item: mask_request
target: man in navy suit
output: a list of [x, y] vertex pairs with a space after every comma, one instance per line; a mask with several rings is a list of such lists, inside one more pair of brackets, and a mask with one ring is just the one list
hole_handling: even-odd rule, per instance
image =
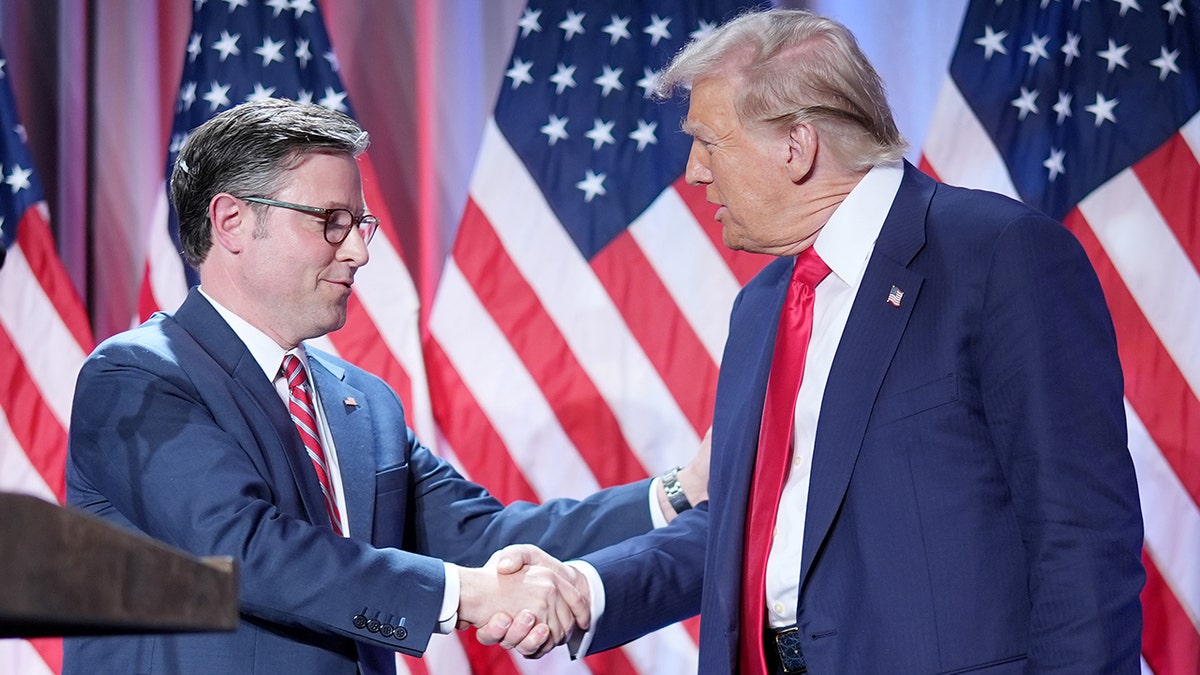
[[[540, 567], [500, 575], [490, 553], [510, 543], [536, 544], [557, 557], [576, 556], [646, 531], [674, 512], [652, 513], [668, 500], [656, 481], [609, 489], [581, 502], [502, 505], [420, 444], [406, 424], [401, 402], [383, 380], [303, 343], [342, 326], [356, 270], [368, 261], [367, 245], [379, 222], [366, 211], [356, 158], [366, 147], [368, 135], [349, 118], [319, 106], [266, 100], [234, 107], [194, 130], [180, 153], [170, 182], [185, 254], [202, 280], [174, 313], [159, 313], [139, 327], [106, 341], [88, 358], [79, 376], [69, 437], [67, 492], [69, 504], [197, 555], [231, 555], [237, 560], [242, 620], [234, 633], [76, 638], [65, 641], [64, 670], [69, 673], [394, 673], [394, 652], [421, 655], [433, 634], [468, 625], [519, 629], [523, 639], [506, 645], [536, 657], [564, 638], [569, 627], [588, 624], [588, 605], [552, 558]], [[704, 476], [685, 468], [679, 475], [701, 499]]]
[[[906, 147], [892, 119], [881, 82], [847, 29], [806, 11], [773, 11], [742, 16], [684, 49], [661, 76], [660, 93], [690, 89], [690, 109], [683, 129], [694, 137], [685, 177], [706, 190], [729, 247], [779, 256], [746, 286], [733, 307], [715, 404], [708, 506], [682, 513], [670, 526], [582, 558], [594, 567], [589, 589], [606, 601], [589, 637], [595, 652], [701, 610], [699, 670], [703, 673], [1139, 672], [1142, 525], [1133, 466], [1126, 445], [1122, 382], [1113, 329], [1100, 285], [1080, 245], [1060, 223], [1003, 196], [941, 185], [901, 160]], [[811, 337], [799, 389], [783, 408], [793, 414], [790, 443], [759, 447], [768, 379], [777, 377], [777, 332], [795, 262], [813, 250], [832, 272], [815, 286]], [[743, 592], [748, 512], [756, 463], [782, 452], [788, 468], [774, 521], [763, 586]]]

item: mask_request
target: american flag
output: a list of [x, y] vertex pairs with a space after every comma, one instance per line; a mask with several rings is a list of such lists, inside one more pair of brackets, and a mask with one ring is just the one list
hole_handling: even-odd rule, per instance
[[[740, 287], [762, 266], [764, 259], [726, 250], [703, 192], [681, 181], [691, 139], [679, 131], [686, 104], [659, 102], [650, 97], [661, 69], [684, 44], [736, 14], [746, 3], [624, 0], [601, 3], [535, 0], [523, 12], [494, 113], [486, 125], [456, 243], [443, 271], [430, 316], [426, 355], [436, 420], [461, 466], [505, 501], [588, 495], [597, 489], [654, 475], [691, 457], [711, 422], [713, 397], [731, 304]], [[571, 666], [578, 672], [694, 673], [697, 667], [693, 621]], [[486, 672], [519, 672], [528, 665], [497, 657]]]
[[1162, 675], [1200, 673], [1200, 318], [1200, 84], [1200, 8], [1194, 1], [1062, 0], [1031, 2], [976, 0], [969, 7], [924, 150], [922, 168], [947, 182], [989, 189], [1014, 196], [1063, 221], [1083, 243], [1099, 275], [1115, 322], [1126, 383], [1125, 394], [1130, 449], [1136, 465], [1145, 525], [1144, 670]]
[[[0, 491], [32, 494], [60, 504], [65, 496], [64, 472], [67, 431], [76, 373], [94, 344], [86, 312], [57, 255], [40, 182], [33, 168], [5, 69], [6, 61], [0, 52], [0, 384]], [[13, 666], [18, 672], [56, 672], [61, 668], [62, 652], [60, 639], [0, 642], [0, 663]]]

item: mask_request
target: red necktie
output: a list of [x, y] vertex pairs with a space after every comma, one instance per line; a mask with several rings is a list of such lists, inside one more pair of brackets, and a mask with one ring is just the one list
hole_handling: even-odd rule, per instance
[[290, 390], [289, 405], [290, 414], [313, 466], [322, 491], [328, 515], [334, 530], [338, 535], [344, 535], [341, 520], [318, 431], [315, 410], [308, 387], [307, 376], [299, 358], [293, 354], [285, 354], [281, 369], [286, 378]]
[[741, 625], [740, 672], [744, 675], [767, 673], [763, 650], [766, 563], [771, 546], [780, 497], [792, 452], [792, 438], [795, 407], [812, 330], [815, 287], [830, 271], [811, 246], [798, 255], [778, 326], [774, 353], [765, 398], [755, 470], [747, 512], [744, 573], [741, 600]]

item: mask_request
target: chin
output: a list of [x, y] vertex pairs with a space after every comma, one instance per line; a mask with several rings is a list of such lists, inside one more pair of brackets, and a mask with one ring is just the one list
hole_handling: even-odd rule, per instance
[[739, 251], [744, 250], [744, 243], [733, 236], [728, 227], [727, 227], [722, 230], [722, 239], [725, 246], [732, 250]]

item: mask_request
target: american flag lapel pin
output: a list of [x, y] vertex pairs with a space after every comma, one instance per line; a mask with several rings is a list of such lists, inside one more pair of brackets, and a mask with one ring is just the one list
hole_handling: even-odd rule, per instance
[[899, 307], [903, 297], [903, 291], [893, 284], [887, 297], [887, 302], [895, 307]]
[[350, 407], [358, 407], [358, 404], [355, 398], [353, 396], [345, 398], [343, 402], [345, 406]]

